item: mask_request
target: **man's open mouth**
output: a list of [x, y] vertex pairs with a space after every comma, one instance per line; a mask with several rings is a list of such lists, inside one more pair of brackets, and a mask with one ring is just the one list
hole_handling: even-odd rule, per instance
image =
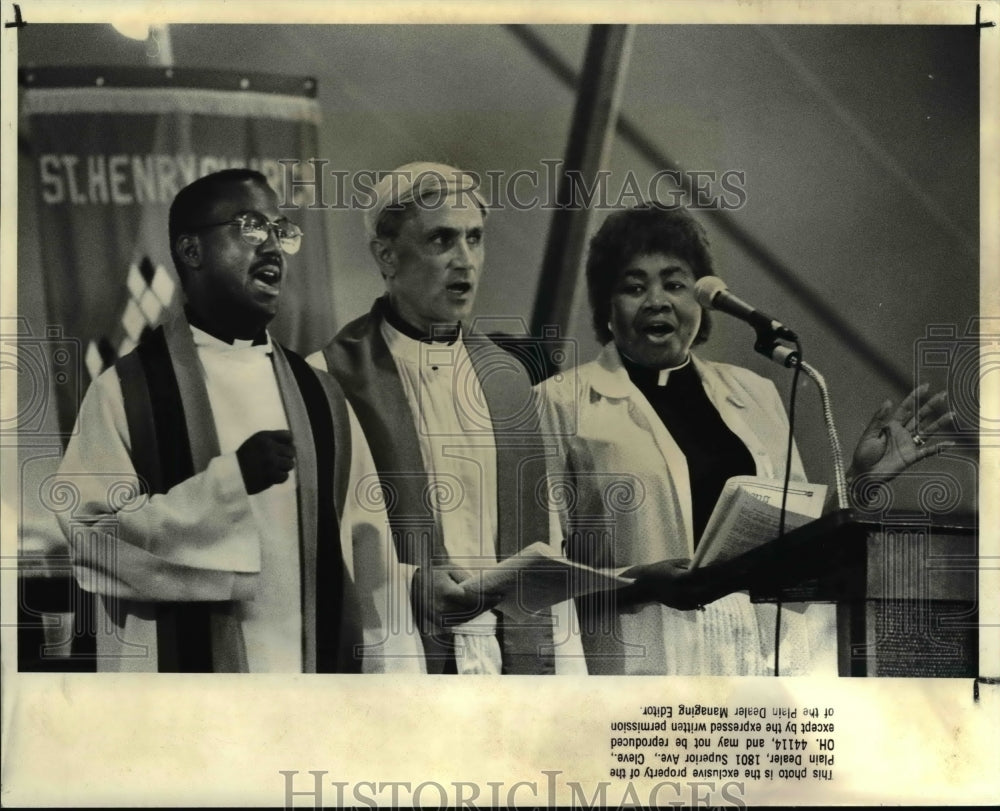
[[257, 268], [252, 271], [251, 276], [252, 280], [258, 287], [269, 293], [276, 293], [280, 289], [280, 285], [282, 274], [280, 267], [273, 265], [265, 265]]
[[445, 287], [450, 292], [457, 295], [464, 295], [470, 292], [472, 288], [472, 284], [466, 281], [458, 281], [450, 283]]

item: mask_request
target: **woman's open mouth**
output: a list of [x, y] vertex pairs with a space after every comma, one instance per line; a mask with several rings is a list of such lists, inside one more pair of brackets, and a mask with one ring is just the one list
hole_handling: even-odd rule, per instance
[[654, 341], [665, 340], [676, 331], [676, 327], [670, 323], [662, 322], [656, 322], [643, 327], [641, 331], [649, 338]]

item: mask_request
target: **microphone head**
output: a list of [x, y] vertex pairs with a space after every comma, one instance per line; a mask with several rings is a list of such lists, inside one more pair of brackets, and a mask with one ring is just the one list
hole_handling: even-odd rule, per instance
[[701, 306], [707, 309], [714, 309], [714, 299], [720, 293], [728, 290], [726, 283], [720, 278], [716, 276], [706, 276], [697, 280], [695, 286], [695, 293], [696, 299]]

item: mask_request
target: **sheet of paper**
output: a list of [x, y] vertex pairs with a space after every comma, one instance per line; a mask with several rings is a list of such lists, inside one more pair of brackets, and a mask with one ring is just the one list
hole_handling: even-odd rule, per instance
[[570, 561], [557, 553], [546, 542], [536, 542], [515, 555], [505, 559], [493, 567], [478, 571], [460, 584], [467, 588], [495, 594], [500, 593], [504, 595], [497, 608], [509, 615], [529, 614], [575, 597], [595, 592], [615, 589], [632, 584], [633, 580], [619, 575], [612, 571], [596, 569]]

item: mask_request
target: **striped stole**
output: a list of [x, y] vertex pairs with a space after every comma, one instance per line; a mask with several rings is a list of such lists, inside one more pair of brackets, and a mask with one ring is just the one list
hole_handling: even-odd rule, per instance
[[[357, 598], [343, 562], [339, 525], [347, 490], [350, 465], [350, 427], [343, 395], [333, 378], [318, 374], [297, 355], [274, 345], [272, 362], [296, 450], [300, 544], [300, 580], [303, 668], [305, 672], [360, 672], [362, 636]], [[165, 493], [178, 483], [204, 470], [220, 450], [202, 369], [187, 321], [179, 318], [152, 332], [134, 352], [120, 359], [116, 366], [121, 385], [134, 467], [149, 494]], [[163, 672], [247, 672], [247, 656], [236, 603], [231, 601], [140, 604], [120, 607], [155, 621], [156, 670]]]
[[[399, 560], [421, 567], [449, 560], [427, 496], [430, 489], [410, 408], [394, 362], [380, 331], [380, 299], [369, 314], [347, 325], [323, 351], [328, 368], [339, 380], [364, 430], [387, 497], [387, 510]], [[464, 342], [480, 383], [493, 422], [497, 459], [498, 556], [503, 559], [538, 540], [548, 540], [549, 526], [545, 503], [545, 453], [555, 452], [542, 441], [528, 377], [517, 360], [484, 336], [467, 336]], [[541, 612], [529, 621], [515, 623], [501, 615], [497, 633], [503, 653], [503, 672], [514, 674], [551, 674], [555, 672], [551, 612]], [[441, 673], [451, 645], [451, 635], [423, 634], [428, 673]]]

